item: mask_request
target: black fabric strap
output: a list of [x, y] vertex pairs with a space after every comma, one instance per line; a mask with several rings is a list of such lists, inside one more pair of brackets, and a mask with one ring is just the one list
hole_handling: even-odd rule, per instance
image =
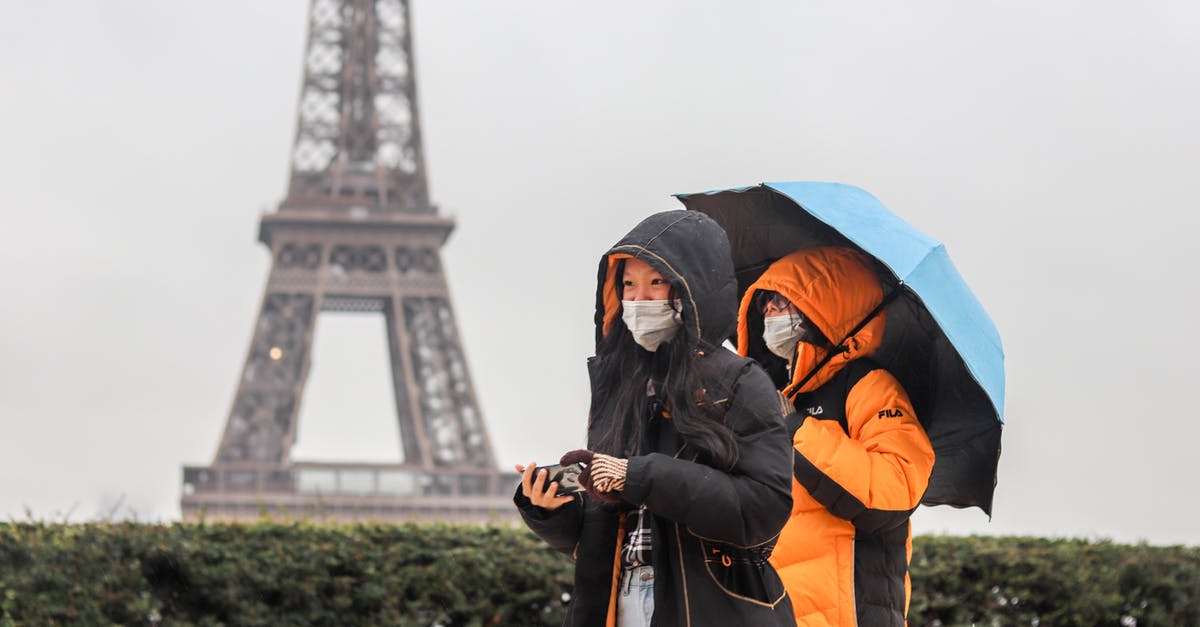
[[896, 528], [907, 521], [916, 508], [900, 511], [869, 508], [859, 499], [818, 469], [798, 451], [794, 453], [794, 476], [810, 495], [835, 516], [852, 522], [860, 533], [873, 534]]
[[[797, 481], [808, 490], [811, 495], [837, 517], [851, 521], [861, 533], [871, 534], [892, 529], [908, 520], [915, 508], [905, 511], [896, 511], [867, 508], [864, 503], [822, 472], [797, 450], [794, 454], [794, 475]], [[833, 420], [838, 422], [844, 433], [849, 434], [845, 405], [849, 392], [866, 374], [881, 368], [876, 362], [865, 358], [852, 361], [824, 385], [813, 392], [797, 396], [795, 400], [797, 411], [786, 418], [788, 426], [794, 432], [808, 419]]]
[[792, 413], [785, 417], [785, 423], [788, 430], [789, 434], [794, 434], [802, 425], [808, 417], [807, 413], [799, 411]]
[[[797, 395], [794, 400], [795, 411], [818, 420], [836, 420], [845, 434], [850, 435], [845, 409], [846, 400], [850, 391], [866, 374], [882, 367], [868, 358], [862, 358], [849, 363], [832, 378], [818, 389], [808, 393]], [[794, 425], [797, 429], [803, 422], [802, 418]]]

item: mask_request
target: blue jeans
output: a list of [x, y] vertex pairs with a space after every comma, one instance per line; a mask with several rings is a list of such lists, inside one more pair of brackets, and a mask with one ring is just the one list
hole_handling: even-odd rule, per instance
[[618, 613], [617, 622], [617, 627], [649, 627], [654, 608], [654, 572], [652, 566], [640, 566], [631, 569], [627, 569], [622, 571], [619, 581], [617, 608]]

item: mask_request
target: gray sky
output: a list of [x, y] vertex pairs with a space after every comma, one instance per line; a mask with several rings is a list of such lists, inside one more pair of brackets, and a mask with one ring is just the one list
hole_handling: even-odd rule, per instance
[[[643, 216], [678, 206], [669, 194], [777, 180], [835, 180], [864, 187], [905, 219], [942, 241], [1000, 330], [1007, 356], [1006, 426], [992, 521], [977, 510], [921, 508], [913, 522], [918, 533], [1012, 534], [1200, 544], [1199, 421], [1195, 415], [1198, 282], [1196, 171], [1200, 158], [1200, 10], [1191, 2], [725, 2], [414, 1], [420, 103], [433, 198], [459, 225], [442, 252], [474, 380], [501, 463], [548, 461], [583, 443], [595, 268], [599, 255]], [[286, 183], [305, 30], [305, 1], [115, 1], [0, 4], [0, 516], [79, 520], [107, 516], [177, 519], [181, 465], [209, 462], [223, 428], [270, 265], [256, 237], [259, 214], [279, 203]], [[398, 457], [380, 316], [322, 314], [296, 454], [311, 459]]]

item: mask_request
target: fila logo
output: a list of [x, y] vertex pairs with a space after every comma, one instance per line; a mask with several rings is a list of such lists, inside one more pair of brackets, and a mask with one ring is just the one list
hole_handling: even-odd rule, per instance
[[811, 407], [807, 408], [807, 413], [811, 416], [815, 416], [823, 414], [823, 406], [819, 405], [815, 407]]
[[878, 412], [878, 418], [896, 418], [904, 416], [902, 410], [898, 409], [886, 409]]

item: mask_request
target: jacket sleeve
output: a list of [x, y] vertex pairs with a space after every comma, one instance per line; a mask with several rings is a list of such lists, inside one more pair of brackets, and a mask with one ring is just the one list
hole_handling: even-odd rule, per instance
[[933, 449], [925, 432], [917, 419], [907, 394], [897, 380], [887, 370], [875, 370], [868, 373], [851, 388], [846, 399], [846, 431], [834, 420], [805, 419], [795, 433], [792, 440], [796, 451], [794, 473], [797, 480], [819, 502], [836, 516], [852, 521], [860, 531], [870, 534], [894, 528], [906, 522], [924, 495], [934, 463]]
[[757, 365], [748, 362], [740, 371], [731, 390], [726, 422], [739, 437], [739, 456], [734, 466], [727, 472], [696, 462], [657, 453], [630, 458], [622, 498], [635, 505], [645, 504], [655, 515], [684, 524], [697, 536], [745, 547], [760, 545], [775, 538], [786, 522], [792, 505], [791, 490], [792, 456], [777, 394], [768, 377]]
[[513, 500], [526, 526], [554, 549], [572, 557], [580, 538], [583, 518], [583, 498], [578, 494], [573, 501], [553, 510], [547, 510], [535, 505], [523, 494], [520, 486], [518, 486]]

